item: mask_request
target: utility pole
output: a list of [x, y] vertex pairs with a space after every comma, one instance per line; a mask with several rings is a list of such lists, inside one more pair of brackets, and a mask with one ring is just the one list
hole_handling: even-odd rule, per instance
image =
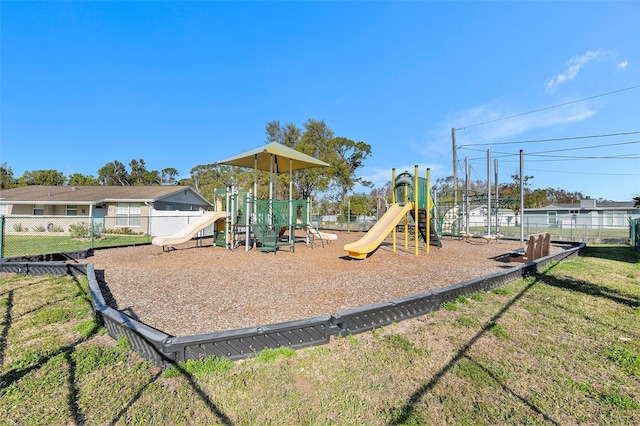
[[491, 157], [490, 150], [487, 150], [487, 186], [486, 184], [487, 192], [487, 235], [491, 237], [491, 178], [491, 163], [490, 161]]
[[455, 128], [452, 128], [451, 133], [452, 131], [452, 142], [453, 164], [453, 179], [454, 201], [454, 207], [457, 206], [457, 190], [456, 192], [457, 186], [457, 154], [456, 147]]
[[523, 180], [524, 170], [524, 162], [523, 151], [522, 148], [519, 152], [520, 168], [520, 223], [520, 239], [521, 243], [524, 243], [524, 222], [523, 224], [524, 216], [524, 184]]
[[498, 214], [499, 210], [499, 198], [498, 191], [499, 187], [498, 180], [498, 159], [494, 159], [494, 183], [495, 189], [494, 193], [495, 199], [495, 213], [496, 225], [495, 229], [496, 235], [499, 231], [499, 218]]

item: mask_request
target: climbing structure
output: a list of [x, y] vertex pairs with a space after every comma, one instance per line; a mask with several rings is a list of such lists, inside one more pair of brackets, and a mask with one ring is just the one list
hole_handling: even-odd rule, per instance
[[421, 236], [425, 242], [428, 250], [431, 244], [440, 248], [441, 244], [436, 225], [434, 204], [428, 190], [429, 184], [429, 177], [425, 179], [417, 176], [418, 171], [416, 166], [415, 176], [406, 171], [395, 177], [395, 168], [392, 172], [392, 181], [394, 185], [392, 204], [388, 210], [370, 230], [358, 241], [345, 245], [344, 249], [352, 259], [364, 259], [378, 248], [383, 241], [391, 234], [393, 239], [393, 250], [396, 251], [396, 228], [403, 219], [405, 220], [405, 249], [408, 245], [408, 235], [409, 215], [412, 219], [416, 229], [417, 227], [415, 250], [417, 256], [418, 252], [417, 235]]

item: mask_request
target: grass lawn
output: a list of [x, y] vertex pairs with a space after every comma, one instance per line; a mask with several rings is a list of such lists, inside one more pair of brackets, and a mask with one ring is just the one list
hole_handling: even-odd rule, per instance
[[188, 362], [163, 371], [128, 350], [127, 340], [112, 341], [90, 313], [86, 281], [70, 278], [0, 276], [0, 423], [49, 424], [296, 424], [438, 425], [445, 424], [640, 424], [640, 255], [627, 246], [588, 246], [584, 256], [568, 259], [535, 276], [506, 285], [494, 291], [461, 298], [437, 312], [360, 335], [337, 338], [327, 345], [298, 351], [283, 349], [263, 351], [255, 358], [236, 363], [215, 359]]
[[4, 257], [8, 257], [52, 253], [70, 252], [82, 250], [87, 248], [119, 246], [146, 243], [151, 241], [151, 237], [147, 236], [108, 234], [103, 234], [102, 237], [93, 241], [93, 247], [90, 239], [75, 239], [69, 236], [41, 235], [17, 235], [5, 235], [4, 246]]

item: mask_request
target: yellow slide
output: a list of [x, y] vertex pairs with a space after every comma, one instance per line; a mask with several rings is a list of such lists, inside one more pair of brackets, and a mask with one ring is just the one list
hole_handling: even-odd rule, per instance
[[403, 206], [394, 203], [390, 208], [376, 224], [359, 240], [345, 245], [343, 249], [348, 252], [350, 257], [357, 259], [365, 259], [368, 254], [376, 249], [384, 240], [405, 215], [411, 211], [414, 207], [413, 203], [408, 203]]
[[171, 236], [159, 237], [153, 237], [152, 244], [164, 247], [176, 245], [184, 243], [191, 239], [200, 231], [212, 225], [217, 221], [225, 218], [225, 212], [207, 212], [194, 222], [190, 223]]

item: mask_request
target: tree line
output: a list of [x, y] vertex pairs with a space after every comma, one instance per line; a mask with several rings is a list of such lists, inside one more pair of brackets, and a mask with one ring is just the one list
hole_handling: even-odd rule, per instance
[[[358, 184], [371, 188], [371, 183], [357, 176], [357, 170], [364, 166], [365, 161], [372, 153], [371, 146], [365, 142], [352, 140], [335, 134], [323, 120], [308, 119], [301, 129], [292, 123], [282, 124], [278, 121], [270, 121], [265, 128], [265, 143], [277, 142], [328, 163], [329, 167], [294, 171], [292, 176], [293, 198], [321, 197], [320, 203], [327, 206], [344, 203], [348, 194]], [[213, 201], [215, 190], [234, 184], [239, 190], [253, 191], [253, 170], [213, 163], [196, 165], [190, 171], [190, 177], [178, 179], [178, 170], [170, 166], [161, 170], [149, 170], [144, 159], [132, 159], [128, 164], [115, 160], [107, 163], [97, 171], [97, 176], [75, 173], [68, 176], [57, 170], [39, 170], [25, 171], [21, 177], [14, 178], [12, 169], [6, 162], [0, 165], [0, 189], [4, 189], [32, 185], [107, 186], [107, 185], [128, 186], [171, 185], [191, 186], [208, 199]], [[277, 177], [275, 188], [277, 198], [289, 198], [289, 174], [283, 174]], [[265, 199], [268, 195], [269, 172], [258, 171], [258, 197]]]
[[[282, 124], [278, 121], [271, 121], [265, 127], [264, 143], [277, 142], [328, 163], [329, 167], [293, 171], [293, 198], [315, 198], [314, 204], [321, 213], [345, 214], [348, 204], [352, 215], [376, 215], [380, 209], [385, 210], [391, 199], [391, 181], [380, 188], [374, 188], [372, 183], [357, 176], [357, 171], [362, 168], [373, 151], [369, 144], [336, 135], [323, 120], [308, 119], [301, 129], [292, 123]], [[97, 171], [97, 176], [75, 173], [68, 176], [57, 170], [39, 170], [25, 171], [22, 176], [15, 179], [11, 168], [6, 162], [0, 165], [0, 190], [31, 185], [67, 185], [71, 186], [114, 185], [129, 186], [172, 185], [191, 186], [212, 202], [215, 190], [234, 184], [239, 190], [253, 191], [253, 170], [217, 164], [198, 164], [191, 169], [189, 177], [180, 180], [178, 170], [170, 166], [159, 170], [148, 170], [144, 159], [132, 159], [128, 164], [115, 160], [107, 163]], [[564, 190], [560, 188], [533, 189], [530, 184], [534, 176], [524, 176], [524, 208], [542, 207], [555, 203], [574, 203], [587, 197], [581, 192]], [[516, 172], [510, 182], [499, 184], [499, 196], [503, 201], [500, 205], [519, 212], [520, 178]], [[453, 176], [436, 179], [431, 189], [440, 201], [451, 201], [453, 197]], [[289, 174], [283, 174], [277, 177], [274, 195], [279, 199], [289, 198]], [[269, 185], [269, 172], [258, 171], [258, 198], [264, 199], [268, 197]], [[475, 180], [469, 183], [471, 190], [480, 193], [486, 192], [486, 181]], [[358, 185], [371, 190], [368, 194], [363, 192], [348, 195]], [[465, 181], [459, 181], [457, 188], [459, 194], [466, 186]]]

